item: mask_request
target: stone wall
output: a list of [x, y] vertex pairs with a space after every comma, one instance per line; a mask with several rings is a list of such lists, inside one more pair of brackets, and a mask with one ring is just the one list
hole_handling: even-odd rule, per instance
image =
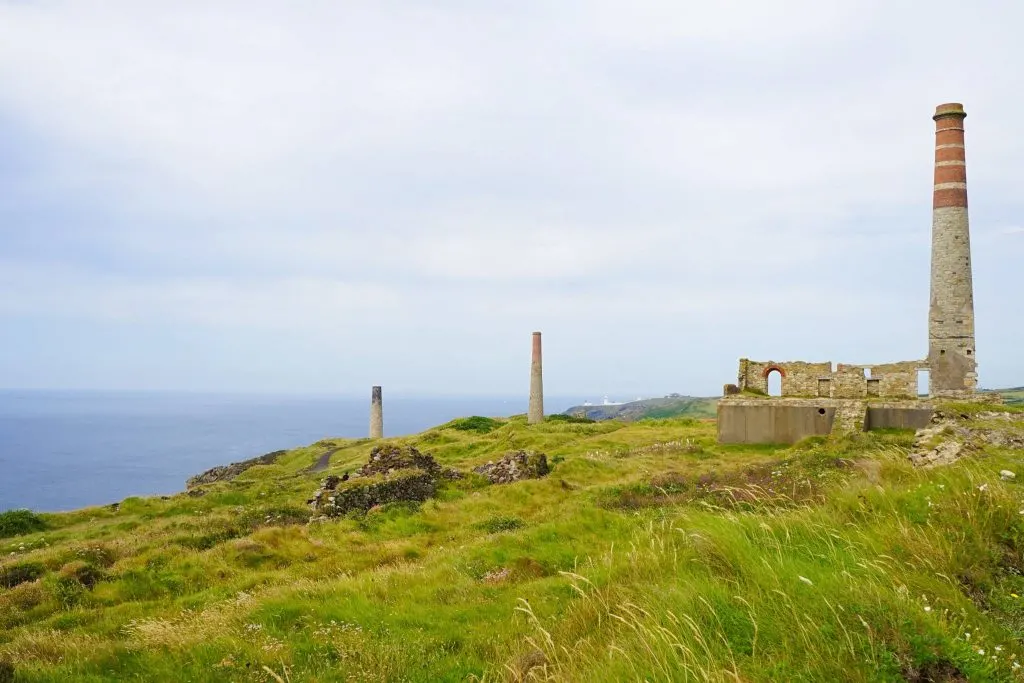
[[737, 388], [741, 392], [768, 394], [768, 377], [775, 370], [781, 375], [781, 397], [858, 399], [871, 398], [917, 398], [917, 371], [928, 367], [926, 361], [907, 361], [875, 365], [837, 364], [834, 370], [832, 362], [801, 362], [755, 361], [745, 358], [740, 360]]
[[768, 378], [772, 371], [778, 371], [781, 376], [782, 396], [817, 396], [819, 389], [819, 378], [828, 377], [831, 373], [831, 363], [756, 361], [741, 358], [738, 380], [738, 385], [741, 391], [748, 390], [764, 394], [768, 394]]

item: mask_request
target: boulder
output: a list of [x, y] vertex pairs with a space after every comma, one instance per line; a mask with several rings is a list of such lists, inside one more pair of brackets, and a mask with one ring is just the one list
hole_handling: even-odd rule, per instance
[[368, 462], [355, 471], [351, 477], [327, 476], [308, 503], [312, 509], [327, 517], [339, 516], [354, 510], [366, 512], [378, 506], [398, 501], [422, 502], [435, 495], [440, 480], [461, 478], [462, 474], [449, 468], [442, 467], [431, 455], [420, 453], [416, 448], [386, 445], [375, 447], [371, 452]]

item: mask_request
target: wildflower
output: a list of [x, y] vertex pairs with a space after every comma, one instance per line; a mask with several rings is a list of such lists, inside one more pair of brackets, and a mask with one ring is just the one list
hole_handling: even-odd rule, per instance
[[1016, 662], [1014, 662], [1012, 666], [1012, 669], [1016, 670], [1020, 668], [1021, 667], [1020, 663]]
[[813, 585], [813, 582], [809, 579], [803, 576], [798, 576], [798, 579], [803, 582], [809, 585]]
[[924, 606], [924, 610], [925, 612], [929, 612], [932, 610], [931, 606], [926, 605]]
[[986, 491], [988, 487], [988, 483], [985, 483], [978, 487], [979, 492], [984, 492]]
[[994, 649], [996, 652], [1000, 652], [1002, 651], [1002, 647], [997, 645]]
[[969, 640], [971, 636], [971, 633], [969, 632], [965, 632], [965, 639]]
[[1014, 593], [1010, 593], [1010, 596], [1015, 599], [1019, 599], [1019, 595]]
[[985, 654], [985, 650], [983, 649], [978, 649], [977, 652], [979, 655], [983, 655]]

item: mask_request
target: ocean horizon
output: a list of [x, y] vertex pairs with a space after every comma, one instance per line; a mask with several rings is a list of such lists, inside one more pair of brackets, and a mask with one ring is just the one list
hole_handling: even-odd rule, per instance
[[[186, 478], [214, 467], [280, 450], [304, 446], [328, 437], [361, 438], [368, 434], [369, 396], [317, 394], [260, 394], [144, 391], [112, 391], [0, 390], [0, 511], [22, 508], [52, 512], [117, 502], [132, 496], [170, 495], [184, 490]], [[523, 396], [437, 396], [384, 394], [385, 437], [413, 434], [458, 417], [473, 415], [503, 417], [526, 412], [528, 398]], [[549, 396], [545, 398], [546, 413], [556, 413], [583, 402], [584, 398]]]

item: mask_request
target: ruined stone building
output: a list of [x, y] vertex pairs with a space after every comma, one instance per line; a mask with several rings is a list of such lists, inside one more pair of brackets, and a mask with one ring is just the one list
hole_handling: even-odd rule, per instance
[[[837, 364], [830, 362], [788, 362], [740, 360], [737, 384], [727, 384], [718, 409], [719, 440], [725, 443], [791, 443], [807, 436], [828, 434], [836, 430], [923, 426], [933, 413], [931, 398], [973, 399], [977, 384], [972, 281], [967, 203], [964, 128], [965, 111], [960, 103], [939, 104], [933, 117], [936, 129], [933, 206], [928, 354], [924, 359], [873, 365]], [[769, 380], [776, 373], [781, 381], [781, 397], [769, 397]], [[919, 392], [919, 378], [927, 373], [927, 393]]]

